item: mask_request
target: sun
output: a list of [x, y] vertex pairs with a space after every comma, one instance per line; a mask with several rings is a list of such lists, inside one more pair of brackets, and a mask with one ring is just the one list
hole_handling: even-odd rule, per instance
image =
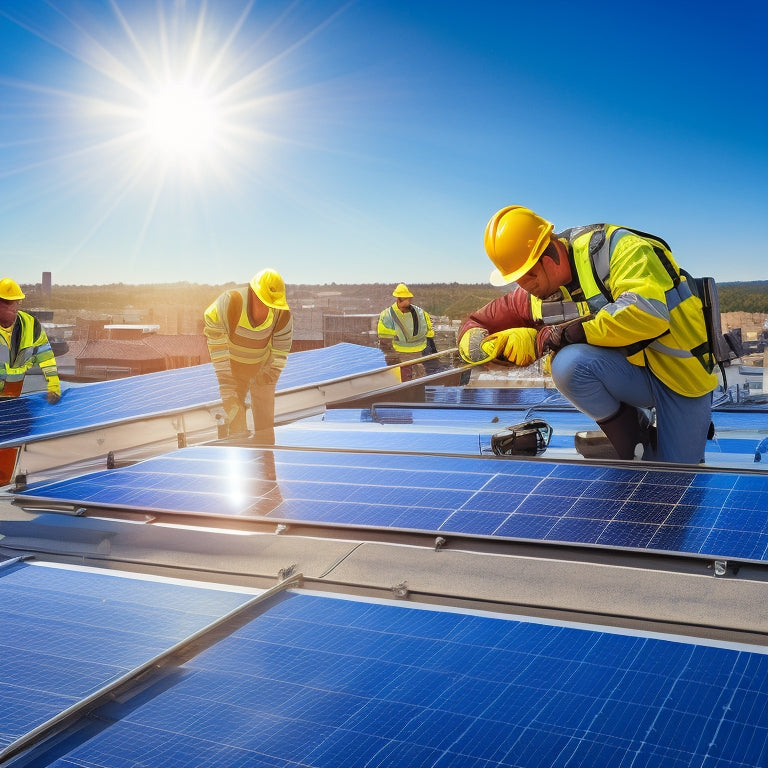
[[203, 160], [211, 160], [222, 142], [224, 125], [215, 94], [206, 93], [204, 89], [187, 83], [170, 81], [147, 95], [146, 104], [139, 111], [140, 130], [158, 156], [173, 159], [182, 164], [196, 164]]

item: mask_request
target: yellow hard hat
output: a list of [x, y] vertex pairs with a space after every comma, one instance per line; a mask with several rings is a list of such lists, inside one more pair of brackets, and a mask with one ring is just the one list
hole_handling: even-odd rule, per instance
[[490, 220], [486, 228], [484, 239], [486, 253], [496, 268], [491, 274], [490, 282], [495, 285], [502, 285], [516, 280], [530, 270], [538, 260], [548, 245], [553, 224], [542, 218], [529, 209], [521, 206], [508, 206], [497, 212]]
[[0, 279], [0, 298], [6, 300], [20, 300], [26, 298], [17, 282], [8, 277]]
[[250, 286], [256, 295], [263, 304], [274, 309], [288, 309], [284, 280], [280, 274], [275, 270], [270, 268], [266, 268], [257, 273], [250, 282]]
[[401, 283], [396, 286], [393, 292], [393, 297], [400, 298], [412, 298], [413, 295], [405, 284]]

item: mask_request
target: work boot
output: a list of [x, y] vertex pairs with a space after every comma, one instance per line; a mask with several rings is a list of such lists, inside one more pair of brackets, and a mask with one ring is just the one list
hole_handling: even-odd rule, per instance
[[619, 457], [610, 441], [602, 430], [577, 431], [574, 436], [574, 446], [577, 452], [584, 457], [592, 459], [615, 460]]
[[641, 459], [645, 451], [645, 447], [649, 440], [647, 426], [645, 430], [641, 424], [641, 413], [636, 408], [621, 402], [619, 409], [615, 415], [597, 423], [613, 446], [619, 459], [626, 460]]
[[575, 448], [580, 454], [588, 458], [615, 459], [631, 460], [642, 459], [651, 445], [655, 448], [656, 429], [651, 424], [651, 420], [647, 411], [622, 403], [615, 415], [598, 423], [602, 431], [577, 432], [574, 438]]

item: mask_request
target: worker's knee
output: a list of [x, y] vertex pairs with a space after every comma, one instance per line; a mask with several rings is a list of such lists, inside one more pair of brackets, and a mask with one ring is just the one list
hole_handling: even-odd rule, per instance
[[587, 376], [591, 377], [595, 375], [593, 370], [595, 357], [587, 353], [591, 350], [588, 345], [583, 344], [567, 345], [555, 355], [551, 362], [551, 373], [554, 384], [559, 390], [565, 387], [577, 377]]

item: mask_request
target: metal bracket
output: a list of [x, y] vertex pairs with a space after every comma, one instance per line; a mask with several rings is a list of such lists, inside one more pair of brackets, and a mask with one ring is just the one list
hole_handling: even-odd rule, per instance
[[715, 560], [713, 564], [714, 574], [717, 577], [721, 577], [726, 575], [727, 571], [727, 566], [728, 564], [726, 560]]
[[439, 552], [447, 542], [445, 538], [441, 536], [437, 536], [435, 540], [435, 544], [434, 549], [435, 552]]
[[410, 593], [406, 581], [404, 581], [392, 587], [391, 590], [395, 598], [402, 599], [407, 599]]

